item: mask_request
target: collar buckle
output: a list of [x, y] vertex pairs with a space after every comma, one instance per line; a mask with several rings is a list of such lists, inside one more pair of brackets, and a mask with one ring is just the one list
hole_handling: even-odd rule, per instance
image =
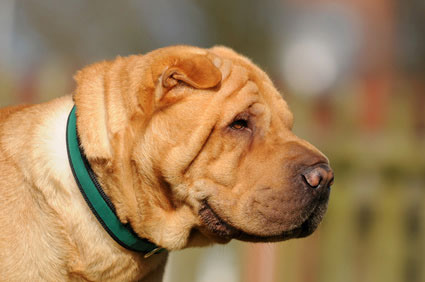
[[164, 249], [160, 247], [158, 247], [149, 252], [144, 255], [145, 260], [146, 259], [155, 254], [159, 253]]

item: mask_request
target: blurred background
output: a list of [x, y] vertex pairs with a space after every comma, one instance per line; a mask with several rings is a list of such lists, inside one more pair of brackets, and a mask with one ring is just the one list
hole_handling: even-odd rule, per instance
[[219, 282], [247, 281], [334, 282], [425, 281], [425, 1], [421, 0], [260, 0], [200, 0], [110, 1], [0, 0], [0, 105], [42, 102], [71, 92], [74, 88], [73, 73], [85, 65], [96, 61], [148, 51], [172, 44], [188, 44], [207, 47], [219, 44], [226, 45], [247, 56], [268, 72], [295, 114], [295, 132], [321, 149], [329, 158], [336, 174], [327, 215], [318, 230], [309, 238], [274, 244], [253, 244], [233, 242], [228, 245], [180, 251], [172, 254], [167, 267], [165, 280], [169, 282]]

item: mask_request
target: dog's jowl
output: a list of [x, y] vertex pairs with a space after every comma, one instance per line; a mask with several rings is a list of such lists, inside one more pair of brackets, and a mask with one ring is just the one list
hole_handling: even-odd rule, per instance
[[88, 66], [75, 74], [76, 88], [72, 94], [43, 104], [9, 107], [0, 109], [0, 281], [160, 281], [169, 251], [215, 243], [225, 243], [233, 239], [257, 242], [279, 241], [307, 236], [315, 230], [325, 213], [333, 177], [327, 158], [316, 147], [292, 134], [293, 117], [287, 105], [266, 74], [246, 58], [225, 47], [203, 49], [187, 46], [175, 46], [156, 50], [151, 53], [106, 61]]

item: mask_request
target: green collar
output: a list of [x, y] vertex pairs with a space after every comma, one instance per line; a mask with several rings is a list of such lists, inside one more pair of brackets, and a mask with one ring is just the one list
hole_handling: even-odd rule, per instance
[[115, 241], [125, 248], [130, 250], [145, 253], [145, 258], [155, 253], [162, 251], [163, 249], [145, 239], [138, 237], [129, 224], [124, 225], [118, 218], [115, 212], [115, 207], [102, 189], [96, 178], [96, 177], [87, 160], [79, 143], [79, 139], [77, 134], [76, 119], [76, 107], [74, 106], [68, 117], [66, 135], [68, 156], [73, 175], [84, 198], [91, 210], [103, 227]]

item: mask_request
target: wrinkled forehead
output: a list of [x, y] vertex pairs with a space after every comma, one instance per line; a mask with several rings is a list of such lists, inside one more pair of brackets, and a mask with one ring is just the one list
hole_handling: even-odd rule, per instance
[[248, 59], [237, 54], [230, 50], [225, 49], [223, 52], [212, 52], [216, 55], [213, 60], [214, 64], [219, 68], [222, 74], [222, 85], [220, 91], [220, 98], [229, 100], [233, 98], [244, 104], [240, 107], [246, 107], [255, 103], [263, 104], [264, 108], [263, 110], [269, 112], [270, 115], [279, 117], [284, 122], [287, 127], [292, 127], [293, 117], [287, 104], [274, 86], [268, 75], [255, 65]]

